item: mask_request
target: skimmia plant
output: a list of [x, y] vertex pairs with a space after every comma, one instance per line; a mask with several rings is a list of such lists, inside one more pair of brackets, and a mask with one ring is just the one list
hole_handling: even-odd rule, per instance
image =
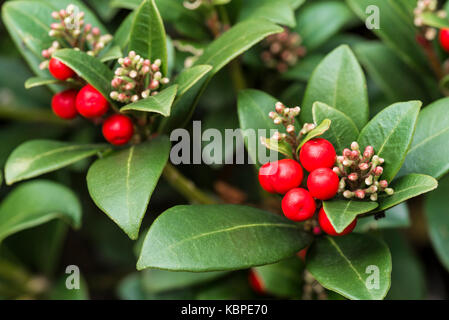
[[[272, 297], [302, 299], [384, 299], [391, 288], [396, 298], [421, 298], [406, 286], [416, 280], [397, 277], [406, 264], [416, 265], [416, 259], [397, 254], [411, 249], [395, 229], [410, 226], [407, 206], [427, 216], [430, 238], [441, 261], [449, 270], [449, 222], [444, 207], [448, 182], [437, 183], [449, 170], [448, 92], [449, 6], [430, 0], [378, 0], [373, 11], [367, 10], [372, 0], [322, 1], [280, 0], [155, 0], [111, 1], [111, 11], [131, 10], [111, 34], [101, 21], [111, 21], [103, 8], [90, 3], [100, 14], [100, 19], [80, 0], [7, 1], [2, 7], [2, 22], [35, 75], [24, 82], [27, 89], [47, 88], [54, 96], [45, 102], [53, 114], [40, 110], [25, 120], [55, 123], [65, 134], [39, 134], [14, 145], [5, 162], [2, 188], [8, 189], [0, 205], [0, 282], [3, 270], [15, 265], [15, 250], [22, 234], [32, 239], [41, 235], [43, 246], [52, 244], [43, 279], [29, 276], [11, 281], [34, 297], [49, 297], [59, 289], [50, 260], [56, 260], [66, 233], [65, 220], [76, 229], [82, 227], [95, 231], [100, 250], [124, 257], [133, 256], [134, 271], [118, 286], [121, 298], [225, 298]], [[195, 185], [213, 170], [227, 170], [219, 165], [189, 174], [171, 163], [173, 134], [204, 114], [206, 126], [220, 132], [240, 128], [248, 158], [255, 167], [241, 166], [239, 189], [222, 180], [215, 183], [213, 189], [205, 192]], [[104, 232], [86, 212], [95, 204], [115, 225]], [[370, 22], [379, 40], [365, 40], [361, 36], [340, 31], [350, 28], [364, 28]], [[134, 241], [134, 249], [103, 242], [125, 236]], [[82, 173], [85, 183], [73, 185], [64, 172]], [[176, 200], [159, 211], [151, 209], [164, 197]], [[0, 297], [19, 297], [22, 290], [3, 293], [0, 285]], [[259, 155], [271, 152], [276, 160], [262, 161]], [[381, 26], [376, 27], [376, 9], [381, 16]], [[73, 138], [73, 131], [89, 134]], [[193, 153], [203, 153], [193, 142]], [[236, 145], [229, 155], [239, 152]], [[26, 181], [47, 174], [46, 178]]]

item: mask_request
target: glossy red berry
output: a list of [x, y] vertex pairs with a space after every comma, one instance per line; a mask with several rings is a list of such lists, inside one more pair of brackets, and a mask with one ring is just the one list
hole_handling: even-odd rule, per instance
[[64, 81], [74, 76], [75, 72], [70, 68], [64, 64], [59, 60], [55, 58], [51, 58], [49, 64], [49, 70], [53, 77], [59, 80]]
[[259, 181], [262, 188], [268, 192], [273, 193], [277, 193], [284, 194], [290, 190], [297, 187], [301, 184], [303, 177], [303, 171], [301, 165], [297, 162], [291, 159], [285, 159], [269, 163], [262, 166], [259, 171]]
[[57, 93], [53, 96], [51, 104], [53, 112], [59, 117], [65, 119], [72, 119], [76, 117], [77, 113], [76, 106], [76, 102], [77, 90], [71, 89]]
[[78, 94], [76, 100], [76, 107], [78, 112], [83, 116], [87, 118], [93, 118], [100, 117], [108, 111], [109, 105], [108, 101], [104, 98], [102, 94], [92, 86], [88, 84], [81, 89]]
[[122, 145], [128, 143], [132, 136], [134, 132], [133, 124], [130, 118], [124, 115], [116, 114], [109, 117], [104, 123], [102, 129], [103, 134], [106, 140], [110, 143], [114, 145]]
[[262, 281], [254, 270], [250, 270], [249, 279], [250, 286], [254, 289], [253, 290], [260, 294], [264, 294], [265, 290], [264, 291], [264, 286]]
[[352, 232], [356, 226], [357, 222], [357, 218], [340, 233], [337, 233], [336, 231], [329, 220], [323, 208], [321, 208], [318, 214], [318, 221], [321, 228], [324, 232], [332, 236], [342, 236], [348, 234]]
[[339, 179], [336, 173], [332, 170], [328, 168], [318, 168], [310, 173], [308, 177], [307, 184], [308, 189], [311, 195], [315, 198], [322, 200], [327, 200], [333, 198], [337, 193], [339, 185]]
[[311, 218], [314, 214], [316, 209], [316, 205], [315, 201], [308, 191], [302, 188], [294, 188], [287, 192], [282, 201], [282, 209], [286, 217], [291, 220], [296, 221], [304, 221]]
[[449, 29], [447, 28], [443, 29], [441, 29], [439, 35], [439, 39], [441, 47], [446, 51], [449, 52]]
[[335, 149], [331, 143], [325, 139], [321, 138], [317, 138], [307, 141], [302, 147], [300, 151], [300, 161], [303, 166], [307, 171], [311, 172], [316, 169], [321, 168], [332, 168], [335, 162], [336, 157], [336, 153]]

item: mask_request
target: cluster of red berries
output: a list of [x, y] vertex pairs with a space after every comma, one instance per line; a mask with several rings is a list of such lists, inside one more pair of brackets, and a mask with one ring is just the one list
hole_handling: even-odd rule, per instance
[[[73, 119], [79, 114], [88, 119], [97, 119], [105, 115], [109, 109], [109, 103], [105, 97], [96, 89], [91, 85], [87, 83], [79, 92], [75, 89], [69, 89], [58, 93], [53, 96], [51, 104], [54, 113], [59, 117], [65, 119]], [[134, 127], [130, 118], [124, 115], [119, 114], [115, 114], [108, 117], [103, 123], [102, 130], [105, 139], [112, 144], [117, 145], [122, 145], [128, 143], [134, 132]], [[65, 81], [75, 76], [75, 72], [63, 63], [55, 58], [51, 58], [49, 65], [49, 71], [57, 80]]]
[[[307, 141], [302, 147], [299, 154], [299, 162], [292, 159], [285, 159], [265, 164], [260, 168], [259, 175], [259, 182], [263, 189], [271, 193], [285, 194], [282, 201], [282, 209], [286, 217], [294, 221], [304, 221], [312, 218], [316, 212], [317, 206], [315, 199], [320, 200], [328, 200], [336, 196], [339, 189], [339, 177], [332, 169], [336, 159], [336, 152], [332, 144], [326, 140], [321, 138], [317, 138]], [[356, 227], [356, 219], [341, 233], [338, 234], [330, 222], [324, 209], [321, 207], [318, 214], [318, 222], [321, 229], [328, 234], [335, 236], [348, 234]], [[309, 172], [306, 185], [308, 189], [300, 187], [303, 180], [304, 174], [302, 167]]]

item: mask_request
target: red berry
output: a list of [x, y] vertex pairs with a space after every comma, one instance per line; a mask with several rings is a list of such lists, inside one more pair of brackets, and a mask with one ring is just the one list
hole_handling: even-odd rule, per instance
[[51, 59], [49, 63], [49, 70], [53, 77], [59, 80], [64, 81], [74, 76], [75, 72], [70, 68], [64, 64], [59, 60], [55, 58], [51, 58]]
[[302, 221], [306, 220], [310, 218], [314, 215], [316, 208], [315, 201], [308, 191], [302, 188], [294, 188], [287, 192], [282, 201], [282, 209], [286, 217], [291, 220], [296, 221]]
[[53, 96], [51, 104], [53, 112], [59, 117], [65, 119], [72, 119], [76, 117], [77, 113], [76, 106], [76, 102], [77, 90], [71, 89], [57, 93]]
[[320, 168], [315, 170], [310, 173], [307, 182], [307, 186], [311, 195], [316, 198], [322, 200], [327, 200], [333, 198], [337, 193], [339, 185], [339, 179], [336, 173], [332, 170], [328, 168]]
[[299, 257], [304, 261], [305, 261], [307, 253], [308, 247], [307, 247], [303, 249], [298, 252], [297, 255]]
[[116, 114], [111, 116], [105, 121], [103, 125], [102, 130], [104, 136], [107, 141], [114, 145], [122, 145], [127, 143], [131, 138], [134, 132], [133, 124], [130, 118], [124, 115]]
[[447, 28], [443, 29], [441, 29], [439, 34], [439, 38], [440, 44], [441, 46], [444, 50], [449, 52], [449, 29]]
[[265, 164], [260, 168], [259, 173], [259, 181], [263, 189], [271, 193], [277, 193], [284, 194], [288, 191], [299, 186], [301, 184], [303, 177], [303, 171], [301, 165], [297, 162], [291, 159], [284, 159], [274, 162]]
[[88, 84], [81, 89], [78, 94], [76, 100], [76, 107], [79, 113], [83, 116], [87, 118], [92, 118], [99, 117], [103, 115], [108, 111], [109, 105], [108, 101], [103, 97], [103, 95], [92, 86]]
[[307, 171], [311, 172], [316, 169], [321, 168], [332, 168], [335, 162], [336, 152], [332, 144], [328, 141], [322, 138], [317, 138], [308, 141], [303, 145], [300, 151], [300, 161], [303, 166]]
[[348, 234], [352, 232], [356, 226], [357, 222], [357, 218], [340, 233], [337, 233], [336, 231], [329, 220], [323, 208], [321, 208], [318, 214], [318, 221], [321, 228], [324, 232], [332, 236], [342, 236]]
[[250, 269], [249, 280], [250, 285], [253, 289], [253, 290], [260, 294], [264, 294], [265, 290], [264, 291], [264, 286], [261, 280], [255, 271], [251, 270]]

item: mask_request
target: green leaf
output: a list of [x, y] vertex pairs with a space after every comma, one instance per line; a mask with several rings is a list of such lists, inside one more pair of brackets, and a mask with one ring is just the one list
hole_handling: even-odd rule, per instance
[[137, 265], [137, 269], [152, 268], [185, 271], [216, 271], [241, 269], [275, 262], [293, 255], [309, 243], [309, 236], [301, 231], [298, 226], [282, 217], [251, 207], [232, 205], [183, 205], [170, 208], [158, 217], [152, 225], [144, 241], [143, 247]]
[[138, 8], [139, 6], [142, 2], [142, 0], [111, 0], [110, 6], [112, 7], [128, 9], [132, 10]]
[[296, 151], [297, 152], [299, 152], [299, 149], [308, 141], [324, 134], [331, 126], [331, 120], [327, 119], [325, 119], [321, 121], [321, 122], [317, 127], [309, 132], [304, 138], [301, 142]]
[[72, 191], [64, 186], [50, 181], [40, 180], [24, 183], [12, 191], [2, 202], [0, 206], [0, 242], [10, 235], [25, 229], [31, 228], [57, 218], [67, 219], [75, 228], [79, 228], [81, 223], [81, 206], [78, 200]]
[[285, 133], [284, 127], [273, 124], [273, 120], [268, 117], [268, 112], [273, 111], [277, 100], [271, 96], [261, 91], [250, 89], [239, 91], [238, 100], [238, 113], [240, 126], [249, 155], [254, 163], [259, 163], [259, 155], [261, 148], [265, 148], [260, 142], [262, 138], [269, 138], [271, 135], [270, 130], [278, 130]]
[[392, 228], [406, 228], [410, 227], [411, 223], [409, 215], [409, 211], [406, 203], [402, 203], [385, 211], [385, 217], [378, 219], [374, 216], [365, 217], [358, 220], [355, 232], [367, 232], [373, 230]]
[[99, 58], [101, 62], [105, 62], [118, 59], [122, 57], [123, 55], [121, 48], [119, 45], [113, 45], [115, 46], [111, 46], [108, 50], [101, 54], [101, 55]]
[[261, 139], [262, 144], [268, 149], [275, 151], [284, 155], [288, 157], [289, 158], [293, 158], [292, 151], [292, 149], [290, 145], [284, 141], [279, 141], [274, 139], [268, 138], [266, 138], [262, 136]]
[[384, 168], [381, 178], [391, 182], [401, 167], [412, 140], [417, 120], [418, 115], [421, 105], [421, 101], [410, 101], [408, 102], [402, 102], [394, 104], [386, 108], [379, 113], [364, 127], [359, 136], [358, 141], [362, 149], [369, 145], [373, 147], [376, 154], [380, 157], [385, 159]]
[[168, 132], [176, 128], [184, 126], [190, 119], [196, 105], [209, 80], [228, 63], [266, 37], [271, 34], [282, 32], [282, 28], [266, 20], [252, 19], [237, 24], [223, 34], [206, 47], [203, 53], [195, 63], [196, 66], [201, 65], [209, 65], [213, 68], [208, 74], [208, 78], [203, 78], [178, 102], [173, 110], [171, 117], [164, 120], [160, 126], [159, 131]]
[[371, 78], [387, 97], [392, 101], [404, 101], [413, 99], [420, 100], [430, 100], [428, 87], [421, 74], [410, 67], [397, 56], [395, 52], [384, 44], [378, 41], [371, 41], [357, 44], [354, 48], [356, 54], [361, 63], [366, 69]]
[[163, 75], [166, 75], [168, 70], [167, 57], [166, 37], [163, 22], [155, 3], [154, 0], [144, 0], [136, 10], [135, 16], [133, 22], [130, 33], [129, 49], [134, 51], [143, 57], [152, 60], [161, 59], [162, 63], [161, 67]]
[[425, 210], [430, 238], [433, 247], [439, 259], [444, 266], [449, 271], [449, 210], [449, 199], [448, 195], [449, 191], [449, 176], [446, 176], [444, 179], [440, 180], [440, 186], [434, 191], [427, 196], [425, 203]]
[[408, 152], [403, 166], [400, 172], [400, 176], [410, 173], [420, 173], [430, 175], [437, 179], [445, 175], [449, 170], [449, 126], [448, 128], [449, 115], [447, 112], [449, 105], [449, 97], [438, 100], [426, 107], [420, 112], [413, 141]]
[[165, 291], [181, 289], [206, 283], [221, 277], [228, 273], [226, 272], [176, 272], [154, 269], [149, 269], [142, 272], [142, 287], [148, 292], [153, 293], [157, 293]]
[[[416, 40], [416, 28], [413, 22], [413, 13], [405, 9], [402, 5], [402, 1], [386, 0], [377, 0], [375, 5], [378, 9], [380, 24], [378, 28], [371, 29], [387, 46], [396, 51], [403, 61], [422, 73], [431, 74], [430, 68], [425, 55], [422, 49]], [[367, 21], [372, 18], [373, 12], [366, 9], [373, 4], [373, 0], [345, 0], [351, 8], [363, 22]]]
[[84, 52], [72, 49], [64, 49], [56, 51], [53, 55], [53, 57], [58, 59], [75, 71], [78, 75], [94, 87], [108, 100], [111, 89], [111, 81], [113, 77], [113, 73], [106, 65], [102, 63], [96, 58], [89, 55]]
[[394, 189], [394, 195], [389, 196], [384, 193], [380, 194], [378, 199], [379, 203], [378, 211], [382, 211], [394, 206], [402, 202], [419, 195], [428, 192], [437, 188], [438, 184], [437, 180], [430, 176], [421, 174], [409, 174], [398, 179], [394, 180], [390, 187]]
[[354, 141], [356, 141], [359, 134], [359, 130], [351, 118], [340, 111], [325, 104], [320, 102], [315, 102], [312, 107], [312, 111], [314, 123], [318, 123], [328, 118], [331, 122], [329, 130], [322, 135], [322, 138], [329, 140], [334, 146], [337, 152], [340, 153]]
[[168, 138], [163, 136], [152, 141], [128, 148], [117, 152], [96, 161], [90, 168], [87, 175], [87, 181], [89, 192], [93, 200], [99, 208], [109, 216], [115, 223], [119, 225], [131, 239], [137, 239], [140, 226], [143, 217], [146, 211], [150, 197], [158, 181], [164, 167], [168, 159], [170, 144]]
[[306, 90], [302, 108], [301, 117], [302, 122], [312, 122], [312, 105], [317, 101], [322, 102], [342, 112], [352, 119], [360, 130], [368, 121], [369, 111], [367, 91], [365, 78], [362, 70], [350, 48], [346, 45], [342, 45], [327, 55], [314, 71], [311, 77]]
[[378, 203], [370, 201], [344, 200], [335, 200], [331, 201], [324, 201], [323, 206], [328, 218], [332, 225], [338, 233], [341, 233], [345, 228], [351, 224], [358, 215], [369, 212], [375, 209], [378, 205]]
[[288, 80], [297, 80], [307, 82], [315, 69], [323, 59], [325, 55], [312, 53], [309, 55], [307, 55], [287, 71], [281, 75], [282, 78]]
[[25, 83], [25, 88], [28, 89], [44, 85], [53, 84], [59, 83], [59, 80], [58, 80], [53, 77], [32, 77], [34, 78], [29, 78]]
[[297, 298], [301, 296], [303, 283], [303, 278], [304, 264], [300, 258], [295, 256], [288, 259], [284, 259], [277, 263], [254, 268], [253, 270], [262, 282], [265, 292], [281, 297], [290, 297]]
[[166, 117], [170, 115], [171, 108], [176, 95], [178, 86], [177, 85], [173, 85], [158, 93], [157, 95], [149, 97], [127, 105], [121, 108], [121, 112], [129, 111], [133, 111], [152, 112], [158, 113]]
[[[386, 295], [390, 286], [392, 266], [391, 255], [388, 248], [385, 243], [371, 236], [353, 233], [342, 237], [331, 237], [327, 236], [317, 239], [308, 250], [306, 262], [306, 266], [308, 270], [323, 287], [336, 292], [350, 299], [377, 300], [383, 299]], [[378, 274], [378, 290], [372, 281]], [[376, 266], [378, 273], [376, 274]]]
[[320, 1], [318, 2], [310, 2], [305, 6], [299, 10], [296, 16], [297, 25], [294, 30], [302, 37], [304, 46], [311, 51], [323, 44], [342, 29], [357, 22], [357, 18], [351, 11], [344, 2], [334, 1]]
[[179, 73], [174, 82], [174, 83], [179, 85], [176, 100], [178, 100], [200, 80], [208, 74], [212, 67], [208, 65], [198, 65], [183, 70]]
[[10, 155], [5, 165], [5, 176], [7, 184], [12, 184], [19, 181], [35, 177], [67, 166], [76, 162], [94, 155], [107, 148], [107, 145], [83, 145], [47, 140], [31, 140], [19, 145]]
[[116, 31], [114, 35], [114, 40], [113, 38], [114, 43], [120, 46], [121, 50], [124, 50], [127, 46], [129, 42], [132, 25], [134, 20], [135, 12], [133, 11], [124, 19]]
[[248, 19], [263, 18], [273, 22], [291, 27], [294, 27], [296, 24], [293, 9], [290, 4], [290, 0], [279, 0], [275, 1], [269, 0], [245, 0], [242, 4], [242, 6], [238, 20], [239, 21], [243, 21]]
[[420, 19], [421, 18], [424, 25], [436, 28], [441, 29], [449, 28], [449, 22], [447, 18], [442, 18], [438, 16], [433, 12], [425, 12], [419, 15]]

